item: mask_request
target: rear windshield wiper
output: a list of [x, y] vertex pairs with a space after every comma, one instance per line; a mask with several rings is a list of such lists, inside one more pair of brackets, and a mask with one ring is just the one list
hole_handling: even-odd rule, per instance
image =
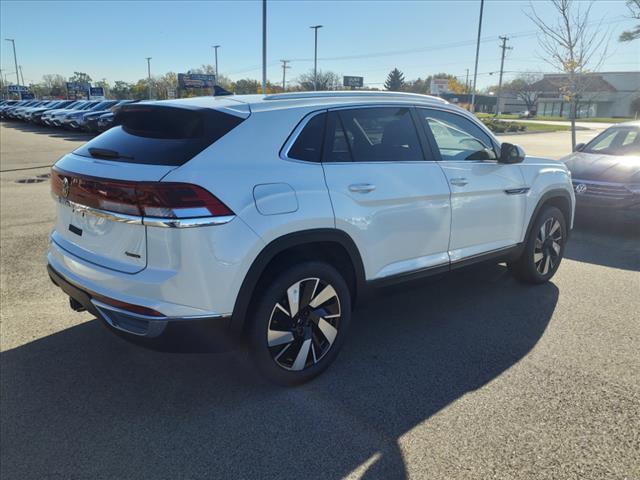
[[135, 159], [133, 156], [123, 155], [118, 152], [114, 150], [101, 148], [89, 148], [88, 150], [91, 156], [96, 158], [109, 159], [114, 159], [121, 158], [131, 160]]

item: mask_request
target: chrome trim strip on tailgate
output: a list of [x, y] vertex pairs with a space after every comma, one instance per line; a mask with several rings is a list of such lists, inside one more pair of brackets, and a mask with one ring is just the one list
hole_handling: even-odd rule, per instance
[[71, 207], [73, 211], [117, 222], [155, 227], [174, 228], [190, 228], [226, 224], [235, 218], [235, 215], [219, 216], [215, 217], [179, 218], [174, 219], [169, 218], [146, 217], [130, 215], [107, 211], [79, 204], [75, 202], [67, 200], [56, 195], [52, 195], [56, 201], [64, 205]]
[[175, 219], [165, 218], [143, 217], [143, 224], [147, 226], [171, 228], [187, 228], [208, 226], [226, 224], [235, 218], [234, 214], [226, 216]]
[[71, 207], [74, 212], [80, 212], [84, 214], [106, 219], [112, 221], [125, 223], [143, 225], [143, 217], [106, 211], [83, 205], [77, 203], [60, 197], [56, 195], [52, 195], [59, 203]]

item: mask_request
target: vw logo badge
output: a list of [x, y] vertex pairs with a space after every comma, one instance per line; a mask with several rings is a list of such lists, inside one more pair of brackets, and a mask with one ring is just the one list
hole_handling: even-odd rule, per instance
[[63, 178], [62, 193], [63, 197], [66, 198], [69, 196], [70, 190], [70, 183], [68, 178], [66, 177]]
[[587, 191], [587, 187], [586, 185], [581, 183], [582, 184], [578, 184], [575, 188], [575, 192], [579, 194], [583, 194]]

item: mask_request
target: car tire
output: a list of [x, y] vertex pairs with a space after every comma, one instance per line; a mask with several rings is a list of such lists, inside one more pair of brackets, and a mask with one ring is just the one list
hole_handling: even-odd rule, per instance
[[340, 273], [329, 264], [313, 261], [293, 266], [277, 275], [257, 298], [249, 333], [251, 353], [257, 367], [270, 380], [283, 385], [293, 385], [307, 382], [321, 373], [335, 360], [344, 341], [351, 318], [351, 295], [346, 282]]
[[537, 217], [529, 234], [522, 253], [518, 259], [507, 264], [509, 269], [517, 279], [525, 283], [534, 284], [539, 284], [547, 282], [554, 276], [563, 258], [567, 236], [566, 219], [557, 207], [549, 206], [544, 208]]

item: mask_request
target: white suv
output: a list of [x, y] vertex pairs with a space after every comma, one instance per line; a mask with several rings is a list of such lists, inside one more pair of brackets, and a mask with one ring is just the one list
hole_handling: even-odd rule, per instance
[[247, 336], [259, 367], [274, 381], [296, 384], [316, 376], [334, 360], [345, 337], [354, 303], [371, 287], [438, 273], [483, 260], [506, 261], [517, 278], [534, 284], [548, 281], [558, 269], [573, 220], [574, 196], [567, 167], [556, 161], [527, 157], [519, 147], [499, 141], [471, 114], [436, 97], [386, 92], [310, 92], [269, 95], [207, 97], [125, 105], [116, 112], [116, 126], [59, 160], [52, 170], [52, 192], [58, 203], [58, 221], [51, 235], [48, 260], [51, 279], [69, 295], [73, 309], [89, 311], [115, 328], [137, 336], [161, 335], [168, 323], [206, 318], [234, 334]]

